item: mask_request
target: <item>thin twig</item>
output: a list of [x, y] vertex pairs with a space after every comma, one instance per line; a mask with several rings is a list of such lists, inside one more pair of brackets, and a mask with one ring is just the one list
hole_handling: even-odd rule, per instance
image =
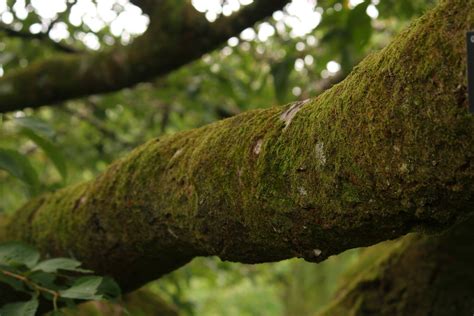
[[60, 296], [59, 292], [57, 291], [52, 290], [42, 286], [34, 282], [26, 277], [22, 275], [11, 272], [6, 270], [0, 269], [0, 272], [5, 275], [11, 277], [20, 281], [24, 283], [34, 290], [35, 290], [36, 293], [42, 292], [47, 293], [53, 296], [53, 304], [54, 310], [58, 310], [57, 301]]
[[87, 123], [99, 131], [104, 136], [108, 138], [117, 143], [119, 143], [124, 147], [129, 147], [133, 145], [133, 144], [129, 142], [119, 138], [117, 134], [113, 131], [108, 128], [99, 120], [94, 117], [90, 116], [78, 111], [73, 110], [65, 106], [60, 108], [65, 112], [80, 119], [81, 120]]

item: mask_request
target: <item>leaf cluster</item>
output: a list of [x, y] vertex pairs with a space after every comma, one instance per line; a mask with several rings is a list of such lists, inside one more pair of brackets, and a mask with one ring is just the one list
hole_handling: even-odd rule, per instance
[[13, 291], [30, 296], [29, 300], [10, 303], [0, 307], [0, 316], [11, 316], [22, 315], [26, 316], [35, 315], [38, 310], [41, 301], [49, 301], [53, 305], [54, 315], [61, 315], [59, 307], [64, 306], [73, 307], [77, 301], [92, 300], [114, 300], [120, 296], [120, 288], [112, 278], [93, 275], [93, 271], [81, 268], [81, 262], [70, 258], [53, 258], [40, 260], [40, 253], [33, 247], [23, 243], [15, 242], [0, 244], [0, 282], [8, 285]]

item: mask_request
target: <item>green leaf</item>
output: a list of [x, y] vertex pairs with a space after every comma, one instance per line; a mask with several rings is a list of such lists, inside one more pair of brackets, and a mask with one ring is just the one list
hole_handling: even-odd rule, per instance
[[33, 129], [25, 128], [22, 130], [22, 134], [26, 136], [39, 146], [49, 158], [53, 163], [58, 171], [61, 175], [64, 181], [66, 181], [67, 175], [67, 168], [65, 159], [60, 149], [54, 144], [49, 140], [39, 135], [32, 130]]
[[0, 310], [0, 315], [3, 316], [34, 316], [36, 313], [39, 304], [37, 299], [32, 299], [32, 300], [25, 302], [20, 302], [7, 304], [3, 306]]
[[94, 271], [78, 268], [81, 266], [81, 262], [73, 259], [65, 258], [55, 258], [53, 259], [46, 260], [37, 264], [32, 270], [35, 271], [41, 270], [42, 271], [51, 273], [55, 273], [59, 270], [71, 271], [85, 273], [90, 273]]
[[17, 265], [24, 265], [30, 268], [36, 265], [40, 257], [39, 252], [34, 248], [28, 245], [22, 243], [16, 242], [8, 242], [10, 243], [0, 244], [0, 264], [12, 266]]
[[370, 1], [365, 1], [357, 6], [349, 12], [347, 23], [347, 28], [350, 32], [353, 45], [359, 52], [363, 49], [370, 39], [372, 34], [372, 30], [371, 19], [366, 13], [368, 5], [370, 4]]
[[99, 288], [103, 281], [103, 277], [92, 276], [84, 277], [77, 279], [71, 287], [65, 290], [59, 292], [61, 297], [66, 298], [86, 300], [96, 300], [103, 299], [103, 295], [98, 295]]
[[121, 294], [121, 290], [119, 286], [115, 281], [115, 280], [109, 277], [104, 277], [102, 282], [99, 288], [99, 293], [103, 295], [105, 299], [111, 299], [118, 298]]
[[18, 117], [20, 118], [15, 118], [15, 123], [19, 126], [35, 131], [35, 132], [50, 138], [55, 134], [54, 130], [45, 122], [37, 118], [31, 117]]
[[294, 68], [294, 64], [295, 60], [294, 57], [289, 57], [279, 62], [274, 64], [271, 68], [271, 72], [273, 79], [275, 95], [278, 102], [282, 104], [286, 102], [289, 90], [289, 83], [290, 83], [289, 79], [292, 72]]
[[57, 289], [57, 285], [55, 285], [56, 275], [51, 273], [47, 273], [42, 271], [33, 271], [32, 273], [28, 273], [27, 277], [32, 281], [45, 287], [53, 290]]
[[30, 193], [34, 195], [39, 191], [39, 182], [37, 174], [35, 170], [29, 161], [25, 156], [14, 150], [0, 148], [0, 168], [8, 172], [13, 176], [19, 179], [28, 185]]

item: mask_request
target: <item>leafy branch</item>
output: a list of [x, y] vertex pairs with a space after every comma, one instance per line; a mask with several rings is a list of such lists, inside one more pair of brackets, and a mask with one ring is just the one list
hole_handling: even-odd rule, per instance
[[60, 314], [59, 309], [61, 305], [74, 305], [76, 300], [95, 300], [114, 299], [120, 296], [120, 290], [117, 284], [110, 278], [90, 275], [93, 271], [80, 268], [81, 262], [68, 258], [56, 258], [40, 261], [40, 254], [36, 249], [26, 244], [15, 242], [10, 243], [0, 244], [0, 282], [9, 285], [14, 291], [31, 295], [31, 299], [26, 302], [15, 302], [4, 305], [0, 309], [0, 315], [5, 316], [21, 315], [32, 316], [37, 312], [40, 300], [52, 301], [53, 307], [56, 315]]
[[49, 294], [53, 296], [53, 306], [55, 311], [57, 311], [58, 310], [57, 301], [60, 296], [59, 292], [49, 289], [38, 284], [29, 279], [25, 276], [11, 272], [6, 270], [0, 269], [0, 272], [7, 276], [11, 277], [20, 281], [24, 283], [34, 290], [35, 292], [35, 297], [39, 297], [41, 291]]

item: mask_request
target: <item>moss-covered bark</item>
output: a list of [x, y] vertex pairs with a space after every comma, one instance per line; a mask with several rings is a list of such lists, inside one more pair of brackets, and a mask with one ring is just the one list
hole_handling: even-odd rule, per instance
[[142, 5], [150, 17], [150, 26], [145, 34], [135, 40], [131, 45], [97, 53], [58, 55], [53, 58], [37, 62], [23, 69], [19, 69], [0, 78], [0, 113], [48, 104], [93, 94], [115, 91], [164, 75], [196, 59], [225, 42], [229, 37], [237, 35], [245, 28], [270, 15], [275, 11], [283, 7], [287, 0], [258, 0], [230, 17], [224, 17], [210, 24], [202, 14], [193, 9], [190, 1], [168, 1], [137, 1], [137, 4]]
[[[437, 316], [470, 315], [474, 312], [474, 256], [472, 249], [472, 242], [474, 238], [474, 217], [464, 223], [456, 226], [443, 235], [430, 237], [418, 235], [410, 235], [395, 243], [389, 244], [384, 243], [368, 249], [364, 256], [361, 260], [365, 263], [354, 278], [341, 289], [332, 303], [320, 316], [373, 315], [389, 316], [406, 315], [428, 315]], [[369, 267], [364, 265], [370, 262]]]
[[474, 209], [474, 141], [474, 117], [467, 112], [466, 88], [465, 31], [474, 26], [474, 0], [452, 0], [442, 2], [394, 40], [388, 47], [364, 60], [347, 79], [316, 99], [268, 109], [248, 112], [201, 128], [150, 141], [115, 163], [94, 181], [80, 184], [32, 200], [14, 214], [0, 239], [20, 239], [34, 244], [53, 256], [72, 254], [97, 272], [114, 276], [126, 291], [180, 267], [196, 256], [216, 255], [225, 260], [253, 263], [298, 257], [317, 262], [349, 248], [365, 246], [396, 237], [415, 230], [438, 230], [448, 227]]

